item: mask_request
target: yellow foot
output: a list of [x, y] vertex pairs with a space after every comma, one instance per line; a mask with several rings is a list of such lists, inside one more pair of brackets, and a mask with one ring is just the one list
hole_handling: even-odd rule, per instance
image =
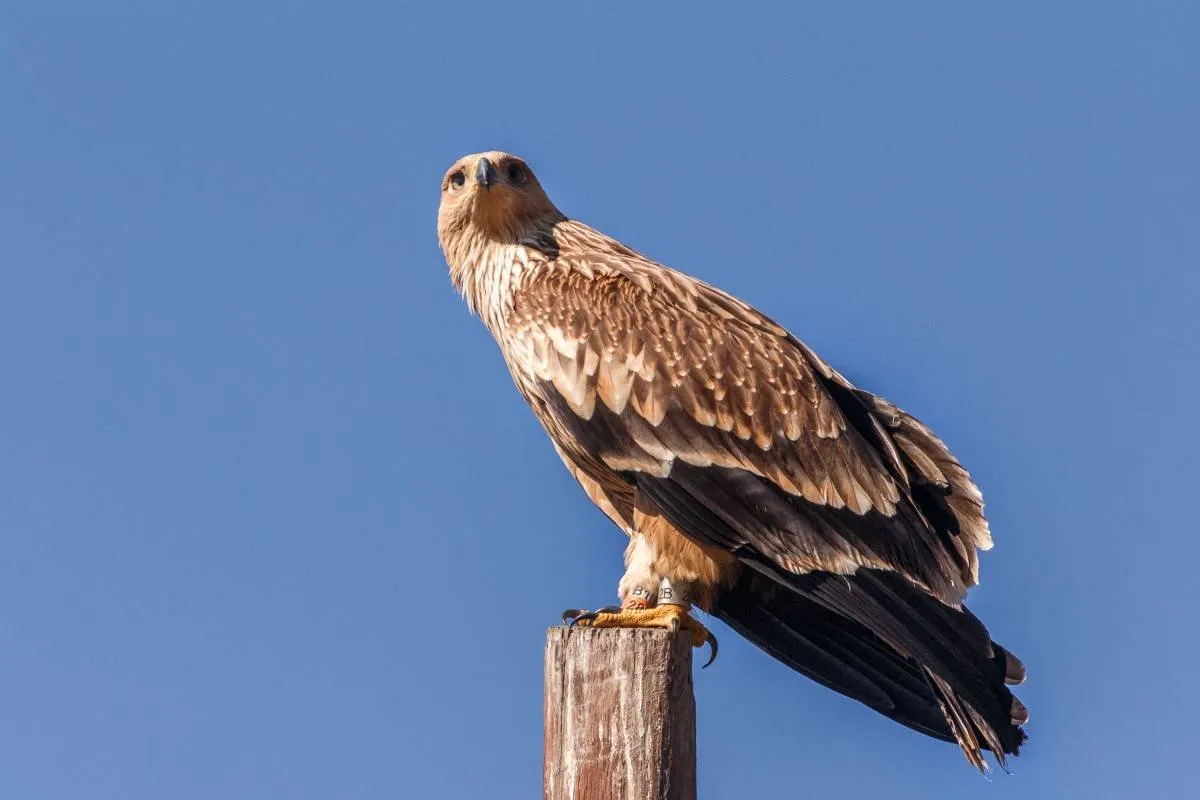
[[716, 659], [718, 647], [716, 638], [682, 606], [665, 604], [647, 608], [604, 608], [594, 612], [569, 609], [563, 613], [563, 620], [571, 625], [587, 625], [596, 627], [649, 628], [665, 629], [674, 632], [684, 631], [688, 634], [694, 647], [700, 647], [708, 643], [711, 649], [710, 656], [702, 668], [709, 666]]

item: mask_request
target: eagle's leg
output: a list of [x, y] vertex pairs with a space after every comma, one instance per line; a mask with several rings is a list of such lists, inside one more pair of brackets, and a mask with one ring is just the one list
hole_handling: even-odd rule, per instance
[[707, 643], [711, 648], [711, 654], [704, 666], [710, 665], [717, 655], [717, 640], [695, 617], [689, 614], [690, 604], [687, 591], [663, 579], [658, 592], [658, 604], [654, 606], [627, 606], [619, 608], [607, 608], [592, 612], [569, 610], [564, 612], [563, 619], [573, 625], [586, 625], [594, 627], [653, 628], [685, 633], [689, 637], [694, 647], [700, 647]]
[[655, 551], [642, 533], [634, 533], [630, 538], [630, 542], [625, 551], [624, 558], [626, 570], [618, 585], [618, 595], [623, 609], [645, 609], [656, 605], [661, 577], [655, 567]]
[[687, 582], [673, 582], [655, 570], [656, 551], [642, 534], [634, 534], [626, 553], [626, 572], [617, 588], [622, 606], [605, 608], [592, 612], [569, 610], [562, 616], [568, 623], [598, 627], [658, 628], [674, 632], [683, 631], [689, 636], [694, 646], [699, 647], [709, 642], [713, 651], [705, 667], [715, 659], [717, 648], [716, 638], [689, 613], [691, 605], [691, 585]]

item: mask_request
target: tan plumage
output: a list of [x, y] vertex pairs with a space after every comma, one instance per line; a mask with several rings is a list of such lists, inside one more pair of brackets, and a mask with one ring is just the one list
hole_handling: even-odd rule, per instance
[[1002, 684], [1024, 675], [1016, 662], [959, 603], [978, 578], [978, 550], [992, 546], [980, 494], [967, 472], [931, 430], [890, 403], [853, 386], [786, 330], [748, 305], [701, 281], [667, 268], [556, 210], [524, 162], [505, 153], [485, 153], [461, 159], [446, 175], [438, 231], [455, 285], [493, 333], [519, 388], [589, 497], [633, 539], [622, 587], [663, 577], [695, 584], [698, 602], [789, 665], [921, 731], [958, 741], [972, 762], [982, 767], [981, 746], [1002, 754], [1018, 750], [1024, 711]]

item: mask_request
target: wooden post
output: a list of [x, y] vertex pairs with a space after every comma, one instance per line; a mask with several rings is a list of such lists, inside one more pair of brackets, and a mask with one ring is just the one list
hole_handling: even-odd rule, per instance
[[696, 800], [695, 707], [692, 684], [692, 650], [688, 637], [647, 629], [598, 629], [579, 626], [549, 630], [545, 658], [544, 732], [544, 800]]

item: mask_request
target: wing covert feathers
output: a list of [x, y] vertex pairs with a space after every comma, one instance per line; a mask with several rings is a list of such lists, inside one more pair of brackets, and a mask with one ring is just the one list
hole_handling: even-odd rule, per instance
[[[649, 261], [616, 242], [572, 221], [556, 226], [557, 255], [526, 276], [513, 293], [504, 328], [506, 352], [525, 394], [545, 398], [539, 415], [560, 448], [571, 458], [592, 460], [595, 480], [624, 473], [667, 477], [677, 465], [746, 474], [762, 483], [762, 489], [791, 507], [812, 546], [794, 547], [804, 537], [775, 526], [763, 540], [739, 539], [733, 547], [761, 547], [787, 569], [851, 572], [860, 566], [894, 569], [950, 603], [957, 603], [978, 577], [977, 548], [990, 545], [979, 492], [945, 445], [924, 426], [883, 399], [858, 390], [790, 334], [746, 304], [702, 282]], [[750, 488], [743, 479], [734, 494]]]

